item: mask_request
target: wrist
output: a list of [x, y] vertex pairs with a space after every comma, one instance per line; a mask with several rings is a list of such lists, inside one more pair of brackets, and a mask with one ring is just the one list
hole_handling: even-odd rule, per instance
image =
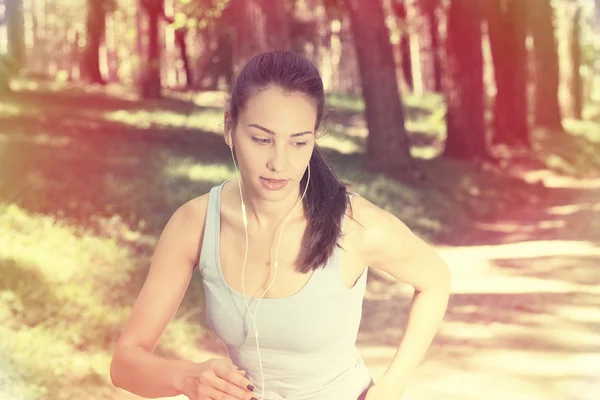
[[190, 361], [184, 360], [170, 360], [167, 366], [167, 374], [168, 384], [172, 389], [173, 391], [177, 392], [177, 395], [183, 394], [185, 391], [186, 382], [190, 376], [190, 372], [192, 368], [194, 363]]

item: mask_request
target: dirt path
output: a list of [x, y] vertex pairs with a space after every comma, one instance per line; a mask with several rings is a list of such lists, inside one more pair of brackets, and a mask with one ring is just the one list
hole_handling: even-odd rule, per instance
[[[437, 247], [453, 270], [453, 292], [444, 323], [404, 400], [435, 400], [481, 400], [591, 400], [600, 399], [600, 234], [600, 180], [577, 181], [548, 176], [545, 183], [552, 188], [552, 196], [534, 206], [529, 205], [513, 211], [511, 215], [480, 224], [474, 232], [460, 233], [465, 245]], [[402, 334], [411, 295], [409, 288], [371, 270], [368, 285], [358, 346], [376, 381], [380, 378], [392, 359]], [[209, 357], [215, 353], [199, 352], [195, 357]], [[136, 398], [122, 393], [120, 399]]]
[[[453, 270], [453, 293], [445, 320], [425, 361], [420, 368], [416, 379], [405, 399], [434, 400], [504, 399], [519, 400], [600, 400], [600, 225], [600, 180], [575, 181], [549, 176], [545, 184], [553, 187], [551, 196], [543, 203], [514, 210], [510, 216], [481, 224], [478, 230], [463, 236], [468, 246], [437, 247]], [[372, 274], [359, 343], [363, 355], [376, 380], [383, 373], [394, 354], [405, 320], [404, 316], [410, 301], [410, 291], [384, 278]]]

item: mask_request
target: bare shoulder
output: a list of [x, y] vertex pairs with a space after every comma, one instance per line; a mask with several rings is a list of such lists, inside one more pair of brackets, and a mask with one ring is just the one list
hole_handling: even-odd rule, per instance
[[352, 229], [363, 234], [371, 227], [375, 226], [382, 222], [382, 220], [389, 218], [392, 214], [382, 209], [367, 199], [357, 194], [352, 196], [350, 200], [351, 207], [348, 208], [347, 213], [349, 217], [349, 229]]
[[416, 237], [408, 227], [397, 217], [393, 214], [383, 209], [369, 200], [359, 195], [356, 195], [351, 198], [352, 211], [348, 220], [348, 231], [354, 238], [353, 242], [362, 258], [368, 263], [373, 262], [373, 253], [380, 253], [383, 247], [392, 247], [400, 250], [405, 244], [414, 243]]
[[189, 244], [190, 254], [193, 258], [193, 262], [198, 262], [204, 234], [204, 229], [208, 205], [209, 193], [205, 193], [188, 201], [179, 207], [171, 217], [177, 221], [177, 225], [180, 229], [180, 238]]

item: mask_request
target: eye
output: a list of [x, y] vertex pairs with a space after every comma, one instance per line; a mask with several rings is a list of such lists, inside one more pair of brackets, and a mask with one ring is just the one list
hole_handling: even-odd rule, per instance
[[296, 145], [296, 147], [302, 147], [306, 145], [308, 143], [306, 142], [297, 142]]
[[260, 144], [266, 144], [270, 142], [270, 139], [263, 139], [252, 137], [253, 141], [254, 141]]

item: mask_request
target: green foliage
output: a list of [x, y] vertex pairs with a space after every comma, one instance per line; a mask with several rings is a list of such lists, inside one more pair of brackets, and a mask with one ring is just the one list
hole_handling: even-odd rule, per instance
[[231, 0], [202, 0], [198, 1], [184, 0], [175, 0], [174, 8], [175, 10], [175, 17], [174, 28], [178, 29], [195, 27], [201, 30], [214, 26], [220, 22], [227, 7], [229, 7]]

